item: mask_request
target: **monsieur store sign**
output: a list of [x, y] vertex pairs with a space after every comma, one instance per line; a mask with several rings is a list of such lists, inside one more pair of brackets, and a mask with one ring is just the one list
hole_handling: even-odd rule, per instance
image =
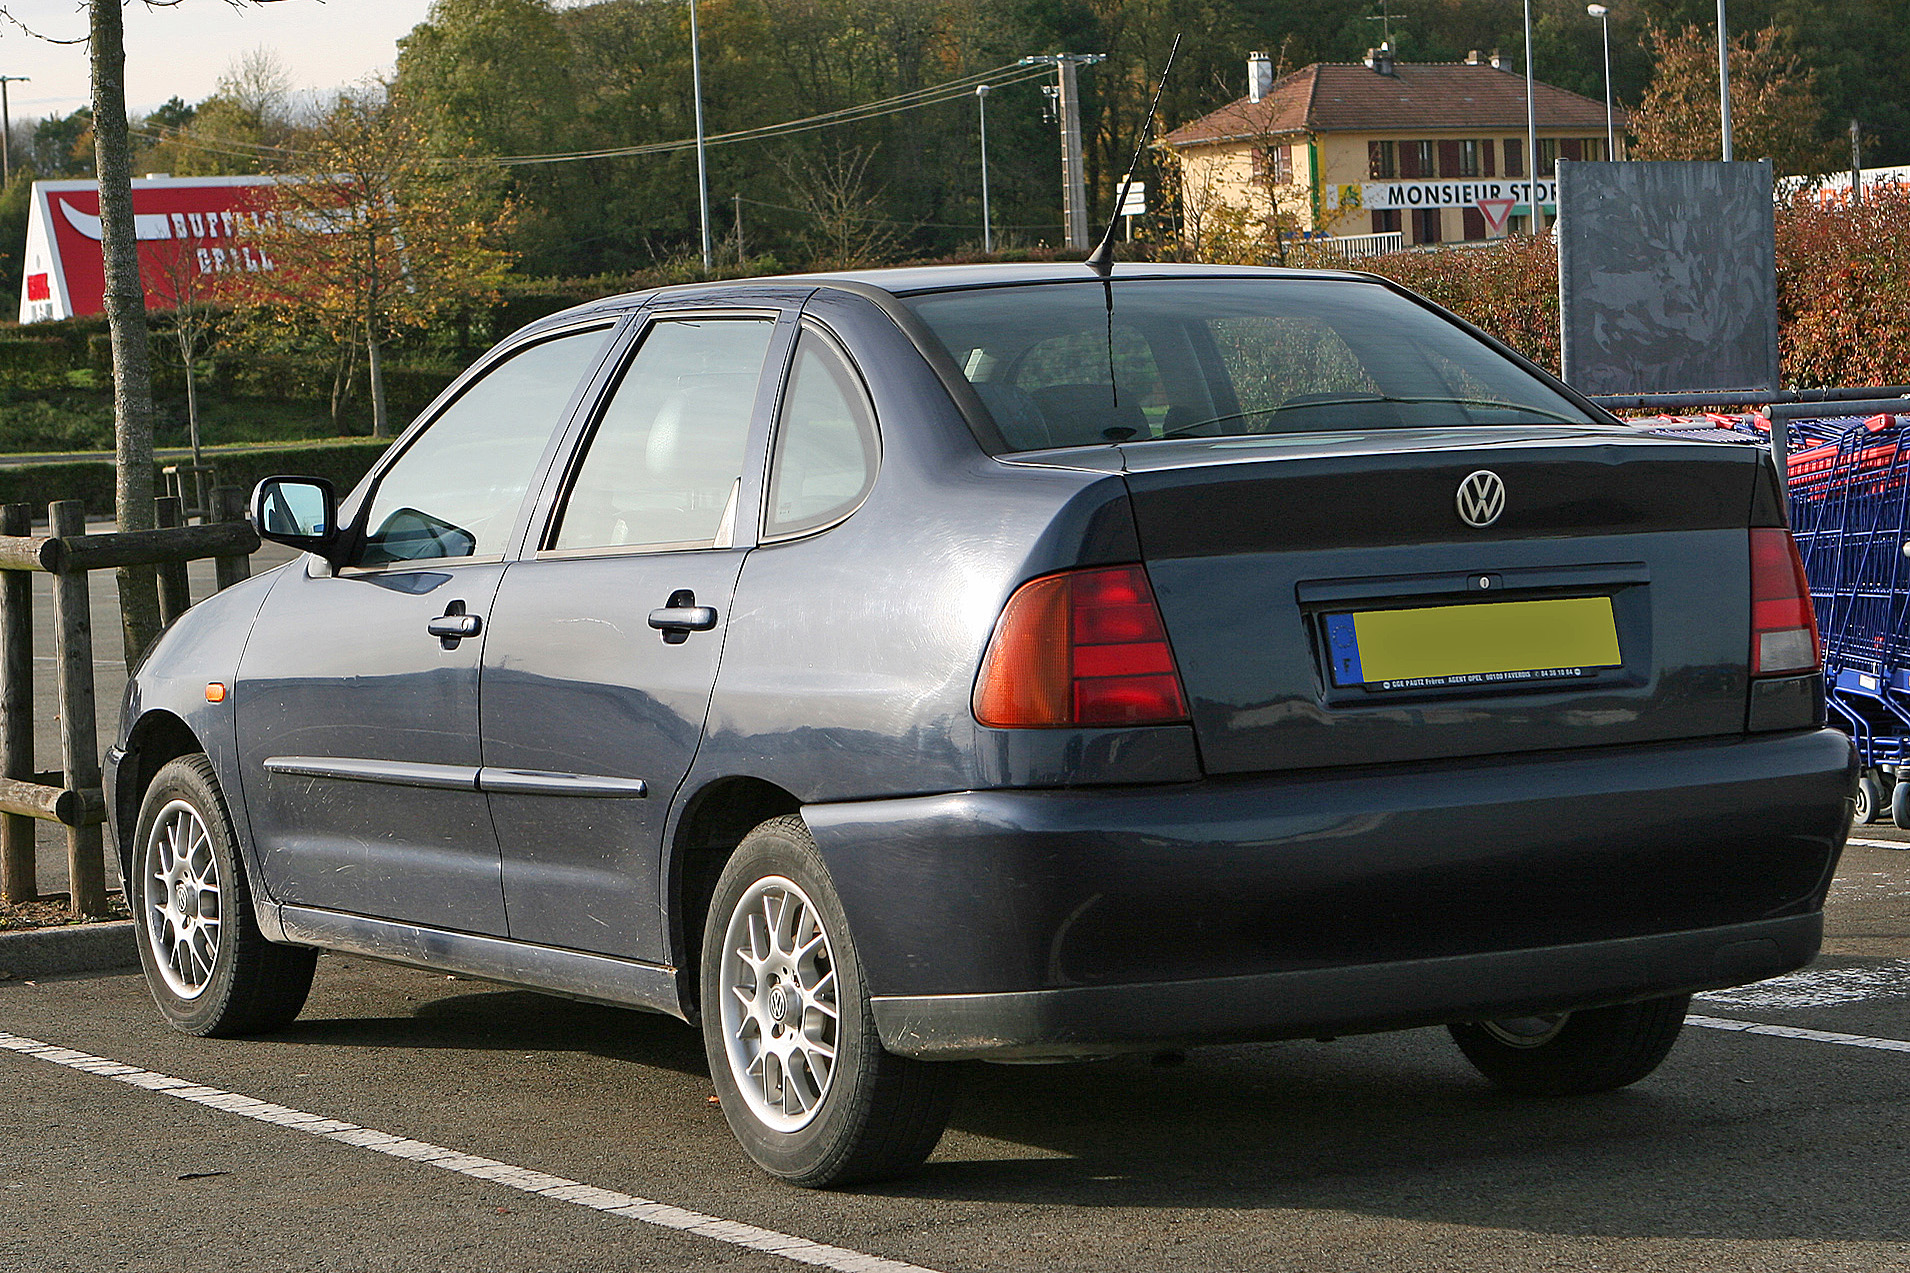
[[[1466, 181], [1387, 181], [1341, 184], [1327, 189], [1327, 208], [1334, 210], [1395, 210], [1477, 207], [1492, 222], [1501, 223], [1510, 212], [1529, 212], [1534, 183], [1524, 180], [1486, 180]], [[1536, 192], [1540, 207], [1550, 210], [1556, 206], [1556, 181], [1538, 181]]]

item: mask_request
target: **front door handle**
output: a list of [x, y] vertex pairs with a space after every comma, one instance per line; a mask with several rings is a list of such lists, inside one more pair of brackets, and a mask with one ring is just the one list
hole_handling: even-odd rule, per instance
[[443, 649], [455, 649], [462, 639], [474, 637], [480, 633], [482, 626], [480, 617], [466, 612], [465, 603], [459, 599], [448, 603], [446, 613], [429, 621], [427, 627], [429, 634], [439, 638]]
[[666, 644], [683, 644], [691, 631], [710, 631], [717, 625], [718, 613], [713, 607], [696, 605], [694, 592], [687, 590], [679, 590], [672, 593], [665, 607], [652, 610], [648, 617], [649, 626], [660, 631]]

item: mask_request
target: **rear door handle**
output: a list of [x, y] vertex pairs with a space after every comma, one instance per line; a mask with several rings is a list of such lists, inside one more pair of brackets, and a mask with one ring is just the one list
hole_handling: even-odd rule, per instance
[[691, 631], [710, 631], [717, 625], [718, 613], [713, 607], [695, 605], [695, 594], [689, 590], [679, 590], [672, 593], [665, 607], [652, 610], [648, 616], [649, 626], [662, 632], [664, 643], [677, 644], [684, 642]]
[[482, 628], [481, 617], [466, 612], [465, 603], [460, 600], [448, 602], [446, 614], [429, 620], [427, 627], [429, 634], [439, 638], [444, 649], [455, 649], [462, 639], [478, 636]]

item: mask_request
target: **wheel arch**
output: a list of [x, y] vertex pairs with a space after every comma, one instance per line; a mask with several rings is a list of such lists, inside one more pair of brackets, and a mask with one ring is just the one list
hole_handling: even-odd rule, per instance
[[702, 940], [709, 902], [722, 869], [745, 836], [758, 825], [776, 816], [801, 813], [801, 802], [794, 794], [772, 782], [750, 776], [731, 776], [715, 779], [699, 789], [685, 802], [672, 837], [670, 859], [665, 865], [669, 906], [667, 920], [672, 961], [678, 971], [679, 994], [686, 1017], [694, 1023], [699, 1019], [699, 981]]
[[130, 731], [126, 746], [127, 756], [121, 779], [115, 790], [115, 825], [117, 832], [115, 847], [124, 880], [132, 878], [132, 861], [139, 811], [146, 792], [160, 768], [178, 757], [205, 751], [205, 746], [185, 720], [170, 711], [155, 709], [144, 714]]

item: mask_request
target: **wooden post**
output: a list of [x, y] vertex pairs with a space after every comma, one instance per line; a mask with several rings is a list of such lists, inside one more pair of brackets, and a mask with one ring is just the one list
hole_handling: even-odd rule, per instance
[[[61, 755], [65, 787], [69, 790], [97, 789], [102, 786], [97, 735], [89, 582], [85, 569], [73, 569], [55, 576], [54, 589]], [[70, 899], [73, 912], [81, 917], [106, 914], [102, 828], [98, 824], [66, 827]], [[63, 538], [84, 536], [86, 527], [83, 502], [70, 500], [49, 504], [50, 535]]]
[[[244, 488], [231, 486], [218, 486], [211, 493], [211, 504], [208, 522], [242, 522], [246, 520], [248, 495]], [[242, 554], [214, 558], [216, 589], [222, 590], [249, 577], [249, 556]]]
[[[27, 782], [35, 780], [34, 753], [32, 631], [32, 575], [24, 569], [11, 569], [0, 575], [0, 777]], [[17, 903], [38, 900], [35, 819], [16, 814], [0, 816], [0, 900]], [[31, 534], [31, 509], [26, 504], [0, 506], [0, 534], [24, 537]]]
[[[162, 624], [169, 624], [191, 606], [190, 588], [186, 560], [179, 558], [158, 565], [158, 581]], [[181, 497], [163, 496], [155, 499], [156, 525], [162, 529], [179, 527], [185, 523]]]

